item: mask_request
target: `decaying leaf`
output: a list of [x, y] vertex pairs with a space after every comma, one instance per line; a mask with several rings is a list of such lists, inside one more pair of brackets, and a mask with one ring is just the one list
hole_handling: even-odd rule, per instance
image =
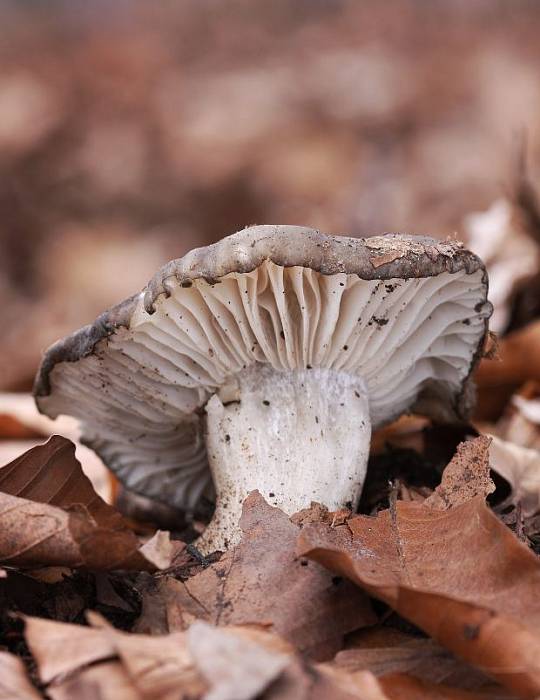
[[489, 475], [490, 459], [489, 447], [492, 439], [484, 435], [472, 440], [461, 443], [458, 447], [456, 453], [443, 472], [441, 483], [425, 501], [425, 505], [440, 510], [444, 510], [466, 502], [472, 498], [479, 495], [485, 497], [495, 490], [495, 486]]
[[540, 450], [540, 384], [532, 381], [526, 383], [512, 398], [503, 415], [496, 425], [496, 434], [505, 440], [521, 446]]
[[243, 535], [241, 543], [224, 554], [221, 559], [184, 582], [171, 582], [161, 590], [167, 601], [167, 616], [172, 629], [184, 629], [195, 618], [221, 625], [264, 624], [312, 658], [322, 659], [331, 657], [340, 647], [344, 634], [376, 621], [367, 598], [348, 582], [330, 575], [316, 564], [295, 556], [296, 539], [300, 530], [282, 511], [267, 504], [258, 492], [254, 492], [245, 501], [241, 524]]
[[72, 700], [76, 698], [92, 700], [145, 700], [144, 696], [140, 694], [135, 685], [120, 663], [116, 661], [107, 661], [98, 665], [83, 668], [75, 675], [66, 679], [54, 686], [50, 686], [47, 690], [48, 696], [53, 700]]
[[467, 690], [489, 694], [489, 698], [510, 698], [510, 693], [478, 670], [457, 658], [446, 649], [432, 640], [408, 635], [389, 628], [380, 627], [363, 631], [355, 641], [355, 646], [339, 652], [333, 662], [338, 667], [350, 673], [354, 673], [367, 668], [384, 683], [389, 677], [398, 675], [402, 678], [407, 674], [440, 687], [441, 683], [453, 689]]
[[[49, 696], [61, 700], [72, 697], [97, 697], [131, 700], [177, 700], [181, 698], [195, 700], [390, 700], [370, 672], [350, 673], [325, 664], [311, 665], [304, 661], [281, 639], [259, 627], [215, 627], [198, 621], [188, 631], [159, 636], [128, 634], [114, 629], [94, 614], [89, 614], [92, 629], [26, 617], [25, 637], [36, 663], [39, 676]], [[101, 695], [86, 695], [97, 688]]]
[[382, 677], [379, 682], [383, 691], [390, 700], [488, 700], [513, 700], [513, 696], [505, 694], [500, 694], [496, 691], [488, 694], [469, 691], [430, 682], [408, 675], [397, 673]]
[[213, 686], [210, 692], [205, 696], [205, 700], [246, 700], [261, 695], [272, 682], [281, 675], [290, 662], [289, 655], [270, 651], [239, 636], [231, 636], [206, 623], [197, 621], [190, 628], [187, 633], [187, 645], [196, 665], [207, 684]]
[[475, 374], [479, 400], [476, 415], [479, 420], [494, 420], [500, 417], [501, 413], [515, 391], [529, 380], [540, 381], [540, 321], [534, 321], [523, 328], [513, 332], [499, 340], [499, 360], [482, 359]]
[[535, 449], [530, 449], [501, 439], [495, 436], [491, 436], [492, 441], [489, 450], [490, 464], [491, 468], [505, 478], [511, 486], [513, 503], [520, 503], [524, 515], [529, 516], [534, 514], [540, 510], [540, 452]]
[[496, 518], [479, 496], [461, 505], [443, 511], [412, 503], [397, 502], [394, 512], [382, 511], [377, 517], [357, 516], [336, 527], [315, 523], [303, 529], [299, 539], [299, 553], [318, 561], [334, 572], [347, 576], [373, 595], [381, 599], [454, 653], [497, 679], [511, 690], [527, 698], [540, 694], [540, 561]]
[[19, 658], [7, 652], [0, 651], [0, 700], [40, 700], [41, 696], [29, 680], [23, 663]]
[[92, 569], [130, 568], [148, 570], [165, 567], [170, 564], [173, 549], [167, 538], [158, 535], [159, 547], [155, 543], [147, 544], [148, 558], [140, 550], [140, 542], [123, 520], [121, 515], [98, 496], [75, 458], [73, 443], [59, 436], [54, 436], [44, 445], [35, 447], [0, 470], [0, 561], [6, 564], [29, 567], [42, 566], [63, 566], [76, 567], [85, 566]]

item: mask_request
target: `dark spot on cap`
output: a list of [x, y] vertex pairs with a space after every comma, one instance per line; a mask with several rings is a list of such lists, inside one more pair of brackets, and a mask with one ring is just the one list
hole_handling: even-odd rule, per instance
[[191, 280], [188, 279], [181, 282], [181, 287], [186, 288], [187, 288], [191, 287], [193, 283], [192, 280]]
[[344, 345], [343, 348], [344, 351], [347, 351], [348, 349], [348, 345]]
[[274, 498], [275, 497], [275, 493], [274, 492], [270, 492], [269, 495], [270, 498]]
[[270, 405], [270, 402], [267, 400], [263, 400], [262, 403], [263, 405], [268, 406]]
[[226, 434], [225, 436], [225, 440], [227, 443], [230, 442], [230, 438], [231, 439], [229, 434]]

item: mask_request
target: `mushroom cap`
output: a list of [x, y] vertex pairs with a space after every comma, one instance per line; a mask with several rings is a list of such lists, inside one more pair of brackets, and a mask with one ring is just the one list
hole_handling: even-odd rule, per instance
[[376, 427], [411, 409], [445, 420], [465, 419], [471, 406], [470, 374], [480, 356], [492, 306], [487, 301], [487, 276], [482, 261], [456, 241], [442, 242], [426, 237], [392, 234], [359, 239], [326, 235], [309, 228], [289, 226], [253, 226], [163, 266], [143, 291], [100, 315], [96, 321], [54, 344], [46, 353], [36, 379], [35, 396], [39, 410], [53, 417], [66, 413], [82, 419], [84, 439], [131, 490], [191, 511], [211, 482], [203, 432], [203, 408], [210, 396], [248, 365], [267, 362], [278, 370], [322, 366], [362, 376], [369, 391], [372, 422]]

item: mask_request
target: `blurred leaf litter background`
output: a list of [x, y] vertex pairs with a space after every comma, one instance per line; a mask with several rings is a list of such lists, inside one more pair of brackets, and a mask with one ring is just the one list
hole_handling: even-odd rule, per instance
[[92, 320], [99, 311], [141, 288], [163, 262], [253, 223], [305, 224], [330, 232], [364, 235], [396, 230], [464, 238], [466, 215], [484, 210], [511, 189], [519, 143], [526, 137], [530, 177], [538, 182], [540, 110], [540, 5], [532, 0], [392, 0], [384, 3], [329, 0], [229, 0], [185, 0], [178, 2], [33, 1], [0, 3], [0, 390], [28, 390], [43, 349], [58, 337]]

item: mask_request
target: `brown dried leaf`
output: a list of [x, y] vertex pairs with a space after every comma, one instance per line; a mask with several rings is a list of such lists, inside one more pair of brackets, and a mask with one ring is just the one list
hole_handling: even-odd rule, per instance
[[272, 682], [276, 680], [290, 663], [289, 655], [267, 650], [262, 646], [240, 636], [232, 635], [225, 630], [216, 628], [199, 620], [191, 626], [187, 633], [187, 642], [190, 653], [201, 675], [212, 689], [206, 696], [206, 700], [247, 700], [260, 696]]
[[325, 664], [312, 666], [303, 661], [279, 637], [259, 628], [224, 627], [218, 628], [199, 622], [186, 632], [154, 637], [126, 633], [116, 630], [95, 614], [89, 614], [89, 621], [98, 628], [91, 629], [34, 618], [26, 618], [26, 640], [36, 662], [39, 675], [50, 697], [60, 700], [75, 697], [168, 700], [190, 699], [221, 700], [372, 700], [388, 700], [374, 676], [368, 672], [350, 674]]
[[384, 678], [391, 674], [411, 674], [423, 681], [435, 684], [443, 683], [452, 688], [490, 693], [489, 697], [505, 698], [510, 697], [508, 692], [481, 672], [452, 655], [449, 651], [432, 640], [406, 635], [390, 628], [378, 627], [371, 630], [367, 630], [357, 635], [356, 646], [339, 652], [333, 662], [338, 667], [350, 673], [354, 673], [360, 670], [368, 669], [377, 677]]
[[[175, 584], [176, 595], [169, 595], [167, 611], [169, 621], [175, 619], [182, 629], [195, 617], [219, 625], [264, 624], [302, 651], [317, 659], [329, 658], [340, 648], [344, 634], [377, 621], [367, 598], [347, 582], [333, 577], [321, 568], [296, 556], [296, 539], [300, 530], [282, 511], [267, 504], [257, 491], [246, 498], [240, 525], [244, 533], [240, 544], [223, 555], [220, 560], [182, 583]], [[279, 604], [276, 604], [276, 592], [279, 592]]]
[[481, 361], [475, 374], [475, 379], [478, 390], [479, 404], [475, 416], [480, 420], [494, 420], [498, 418], [512, 395], [521, 385], [530, 380], [540, 381], [540, 321], [534, 321], [525, 327], [510, 334], [499, 340], [499, 361], [486, 359]]
[[40, 433], [24, 424], [15, 417], [9, 414], [0, 413], [0, 439], [19, 440], [24, 440], [43, 437]]
[[74, 455], [74, 445], [63, 437], [53, 436], [46, 444], [33, 448], [0, 470], [0, 532], [0, 561], [9, 565], [30, 567], [51, 566], [85, 567], [96, 569], [130, 568], [144, 570], [153, 570], [170, 565], [173, 549], [167, 558], [168, 539], [158, 536], [159, 546], [155, 543], [147, 545], [148, 558], [139, 549], [139, 541], [116, 510], [107, 504], [97, 495]]
[[456, 453], [443, 472], [441, 483], [425, 501], [425, 505], [440, 510], [444, 510], [464, 503], [477, 496], [485, 497], [495, 490], [495, 486], [489, 475], [490, 466], [489, 459], [489, 449], [492, 438], [485, 436], [480, 437], [459, 444]]
[[347, 576], [373, 595], [381, 599], [453, 652], [523, 697], [534, 697], [540, 693], [540, 601], [538, 594], [540, 583], [540, 561], [494, 515], [479, 497], [445, 511], [431, 509], [422, 504], [398, 502], [393, 513], [384, 510], [375, 518], [360, 516], [350, 519], [346, 525], [332, 528], [325, 524], [311, 525], [302, 532], [299, 539], [300, 553], [321, 563], [331, 570]]
[[473, 692], [430, 682], [415, 677], [402, 674], [392, 674], [381, 678], [380, 677], [379, 682], [384, 692], [390, 700], [487, 700], [488, 696], [492, 700], [513, 700], [510, 696], [490, 693], [489, 695], [482, 693]]
[[40, 700], [42, 696], [38, 692], [36, 688], [30, 683], [23, 663], [19, 658], [7, 652], [0, 651], [0, 700]]
[[40, 679], [44, 684], [48, 684], [77, 670], [87, 665], [113, 657], [115, 653], [114, 647], [101, 630], [33, 617], [25, 617], [25, 638], [28, 646], [37, 664]]
[[35, 502], [67, 508], [83, 506], [88, 513], [98, 524], [112, 528], [122, 522], [122, 517], [114, 508], [107, 504], [99, 497], [75, 456], [75, 444], [63, 437], [54, 434], [45, 444], [34, 447], [0, 469], [0, 492]]
[[[118, 661], [108, 661], [95, 666], [81, 669], [75, 677], [69, 677], [48, 688], [47, 692], [52, 700], [72, 700], [76, 699], [85, 700], [145, 700], [131, 680], [128, 674]], [[176, 700], [181, 697], [177, 693]]]
[[529, 516], [533, 515], [540, 510], [540, 452], [534, 449], [526, 448], [492, 436], [489, 451], [491, 468], [505, 478], [511, 484], [513, 501], [520, 504], [524, 515]]

